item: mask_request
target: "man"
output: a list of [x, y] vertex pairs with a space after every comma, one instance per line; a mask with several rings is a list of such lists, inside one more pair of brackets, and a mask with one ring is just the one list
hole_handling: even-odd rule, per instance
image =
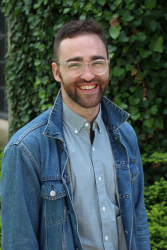
[[94, 250], [146, 250], [150, 249], [148, 227], [143, 195], [143, 171], [135, 133], [130, 125], [126, 121], [130, 115], [104, 97], [103, 97], [109, 82], [109, 65], [110, 61], [108, 57], [107, 44], [104, 32], [96, 22], [91, 20], [73, 21], [66, 24], [60, 29], [55, 39], [54, 48], [54, 57], [55, 61], [52, 65], [53, 72], [55, 79], [61, 83], [61, 90], [58, 95], [52, 109], [45, 112], [25, 126], [14, 135], [6, 147], [2, 165], [2, 238], [3, 250], [43, 250], [64, 249], [71, 250], [75, 249]]

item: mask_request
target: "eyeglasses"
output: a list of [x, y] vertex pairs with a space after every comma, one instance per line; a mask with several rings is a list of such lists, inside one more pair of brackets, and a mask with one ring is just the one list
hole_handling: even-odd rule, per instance
[[93, 74], [97, 75], [101, 75], [105, 73], [107, 69], [109, 60], [105, 60], [101, 59], [100, 60], [96, 60], [91, 62], [79, 62], [75, 61], [69, 62], [62, 63], [64, 62], [57, 62], [55, 63], [61, 64], [66, 66], [66, 69], [69, 75], [74, 77], [79, 76], [82, 74], [84, 70], [86, 65], [88, 65]]

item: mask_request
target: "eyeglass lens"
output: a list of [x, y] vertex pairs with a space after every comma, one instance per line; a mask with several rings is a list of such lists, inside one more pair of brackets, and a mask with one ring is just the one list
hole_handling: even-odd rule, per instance
[[[97, 60], [99, 61], [94, 61], [90, 63], [90, 68], [93, 73], [97, 75], [101, 75], [102, 74], [106, 71], [107, 67], [107, 61], [103, 60]], [[70, 75], [75, 76], [81, 75], [83, 71], [85, 66], [84, 65], [82, 62], [69, 62], [67, 66], [67, 70]]]

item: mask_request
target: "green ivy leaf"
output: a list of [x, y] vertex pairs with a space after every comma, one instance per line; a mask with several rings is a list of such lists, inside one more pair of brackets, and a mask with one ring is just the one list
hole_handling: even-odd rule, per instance
[[130, 71], [134, 66], [135, 65], [127, 64], [126, 65], [126, 71]]
[[152, 10], [156, 5], [157, 0], [145, 0], [144, 2], [147, 9]]
[[111, 59], [114, 57], [114, 53], [110, 53], [109, 56], [110, 60]]
[[118, 48], [110, 45], [108, 45], [108, 52], [111, 53], [116, 51], [117, 49]]
[[36, 9], [40, 7], [41, 3], [38, 3], [34, 4], [33, 8]]
[[145, 120], [143, 123], [143, 125], [145, 125], [147, 127], [152, 128], [154, 120], [154, 118], [150, 117], [150, 118]]
[[125, 42], [129, 41], [129, 37], [126, 37], [126, 35], [125, 31], [121, 31], [119, 37], [119, 42]]
[[121, 2], [122, 4], [122, 0], [115, 0], [115, 2], [114, 2], [117, 7]]
[[31, 22], [34, 20], [35, 17], [31, 12], [29, 16], [28, 15], [28, 20], [26, 21]]
[[115, 39], [119, 36], [120, 32], [120, 25], [119, 25], [116, 27], [112, 26], [114, 27], [110, 27], [109, 32], [110, 36], [114, 39]]
[[134, 93], [136, 89], [136, 86], [131, 86], [129, 90], [132, 92], [130, 93]]
[[129, 10], [133, 10], [136, 4], [135, 3], [131, 3], [133, 4], [126, 5], [126, 8]]
[[150, 43], [150, 47], [153, 49], [151, 50], [162, 53], [163, 51], [163, 39], [164, 38], [160, 37], [155, 41], [153, 41]]
[[163, 118], [161, 117], [157, 117], [159, 118], [155, 118], [154, 125], [156, 127], [160, 129], [164, 128], [163, 127]]
[[39, 66], [41, 64], [41, 60], [37, 59], [35, 59], [34, 65], [37, 66]]
[[138, 98], [136, 98], [132, 96], [131, 95], [128, 99], [130, 104], [133, 105], [137, 105], [140, 101], [140, 99]]
[[77, 10], [79, 5], [79, 4], [80, 3], [76, 2], [74, 3], [73, 4], [74, 10]]
[[151, 31], [155, 31], [157, 27], [158, 23], [154, 20], [153, 20], [149, 23]]
[[131, 115], [132, 116], [136, 114], [138, 112], [139, 108], [136, 106], [130, 106], [128, 111]]
[[122, 75], [125, 71], [125, 69], [120, 67], [121, 66], [115, 66], [113, 70], [113, 76], [118, 77]]
[[109, 8], [113, 11], [118, 7], [114, 4], [110, 3], [108, 3]]
[[136, 114], [131, 116], [131, 119], [136, 121], [140, 116], [140, 113], [138, 113]]
[[154, 134], [154, 128], [151, 127], [151, 128], [144, 125], [142, 125], [143, 130], [152, 135]]
[[86, 14], [85, 16], [84, 14], [80, 16], [79, 19], [80, 20], [85, 20], [86, 18]]
[[65, 8], [63, 12], [63, 14], [67, 14], [70, 10], [70, 8]]
[[163, 114], [167, 115], [167, 109], [166, 107], [163, 111]]
[[39, 96], [41, 99], [45, 98], [46, 92], [43, 90], [39, 92]]
[[128, 45], [124, 45], [123, 49], [123, 53], [125, 53], [129, 50], [130, 46], [130, 44], [126, 44]]
[[125, 0], [126, 3], [129, 4], [135, 0]]
[[140, 54], [142, 58], [146, 58], [153, 53], [149, 50], [145, 50], [144, 48], [140, 48], [139, 51]]
[[147, 111], [151, 114], [157, 114], [158, 110], [158, 109], [156, 105], [153, 105], [150, 110]]
[[127, 109], [128, 107], [126, 104], [122, 103], [123, 102], [119, 99], [116, 99], [114, 102], [116, 105], [123, 109]]
[[20, 7], [19, 9], [15, 9], [14, 16], [15, 17], [17, 17], [18, 16], [20, 12]]
[[144, 32], [140, 32], [136, 35], [138, 36], [137, 39], [137, 40], [141, 42], [145, 41], [147, 37], [146, 36]]
[[150, 100], [154, 100], [153, 99], [155, 96], [156, 92], [153, 90], [147, 90], [147, 94]]
[[125, 12], [122, 17], [122, 19], [124, 22], [128, 22], [134, 19], [134, 16], [131, 16], [131, 15], [130, 11], [125, 11]]
[[105, 6], [104, 5], [106, 2], [106, 0], [98, 0], [98, 2], [101, 6]]

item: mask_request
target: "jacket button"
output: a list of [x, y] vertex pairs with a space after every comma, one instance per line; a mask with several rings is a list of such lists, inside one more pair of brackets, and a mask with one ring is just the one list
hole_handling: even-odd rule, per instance
[[53, 189], [50, 193], [50, 196], [54, 197], [56, 194], [56, 193]]

